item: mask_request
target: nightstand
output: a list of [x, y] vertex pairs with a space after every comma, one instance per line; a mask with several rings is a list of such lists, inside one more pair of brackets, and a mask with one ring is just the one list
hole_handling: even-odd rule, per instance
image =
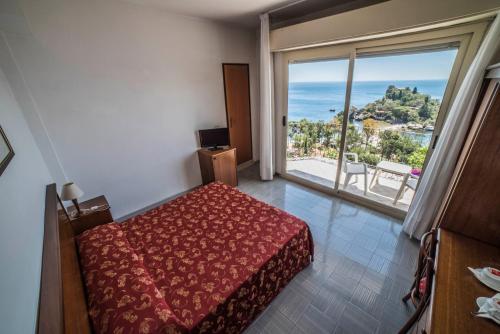
[[203, 184], [207, 184], [216, 180], [235, 187], [238, 185], [236, 160], [236, 148], [226, 148], [218, 150], [199, 149], [198, 154]]
[[[113, 218], [111, 213], [110, 208], [105, 196], [100, 196], [95, 198], [88, 200], [79, 204], [81, 210], [84, 211], [89, 209], [92, 207], [97, 206], [101, 207], [105, 206], [107, 208], [97, 210], [87, 214], [83, 214], [78, 217], [71, 218], [70, 222], [72, 226], [75, 235], [77, 235], [88, 229], [90, 229], [96, 226], [108, 223], [113, 222]], [[74, 206], [67, 207], [67, 211], [71, 217], [71, 213], [76, 210]]]

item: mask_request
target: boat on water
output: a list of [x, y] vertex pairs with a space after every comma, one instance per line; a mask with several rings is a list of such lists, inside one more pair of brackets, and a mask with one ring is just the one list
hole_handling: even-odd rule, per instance
[[337, 110], [334, 108], [328, 110], [331, 112], [335, 112]]
[[425, 126], [424, 130], [427, 131], [434, 131], [434, 126], [432, 125], [428, 125], [426, 126]]

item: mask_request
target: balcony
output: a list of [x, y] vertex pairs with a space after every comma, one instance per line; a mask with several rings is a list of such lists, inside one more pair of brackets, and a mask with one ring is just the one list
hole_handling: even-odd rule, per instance
[[[338, 188], [355, 195], [360, 196], [387, 206], [392, 207], [407, 212], [414, 195], [414, 191], [406, 186], [403, 194], [395, 204], [394, 200], [400, 189], [404, 177], [386, 172], [380, 172], [376, 182], [370, 187], [372, 181], [375, 173], [375, 166], [367, 165], [368, 175], [367, 185], [369, 186], [365, 195], [364, 190], [364, 175], [352, 176], [345, 188], [344, 185], [346, 174], [342, 171]], [[303, 157], [301, 158], [291, 158], [287, 159], [287, 173], [294, 176], [331, 188], [333, 188], [336, 175], [338, 161], [334, 159], [315, 157]]]

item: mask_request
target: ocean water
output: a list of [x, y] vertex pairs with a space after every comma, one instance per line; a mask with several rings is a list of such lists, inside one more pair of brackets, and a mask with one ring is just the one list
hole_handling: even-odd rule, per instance
[[[288, 116], [289, 120], [296, 120], [307, 119], [313, 121], [330, 121], [336, 114], [344, 109], [344, 105], [346, 85], [346, 82], [297, 82], [289, 84]], [[361, 109], [367, 104], [383, 97], [388, 86], [393, 85], [399, 88], [410, 87], [412, 90], [415, 86], [419, 92], [430, 95], [434, 99], [442, 100], [446, 88], [447, 80], [416, 80], [412, 81], [378, 81], [354, 82], [351, 95], [351, 105]], [[432, 136], [432, 132], [418, 132], [406, 130], [400, 133], [410, 138], [424, 146], [429, 146]], [[360, 132], [362, 129], [362, 122], [352, 121]]]
[[[346, 82], [295, 82], [289, 84], [288, 111], [289, 120], [299, 120], [305, 118], [312, 121], [317, 121], [322, 120], [327, 121], [331, 120], [333, 116], [344, 109], [345, 94], [346, 86]], [[399, 88], [410, 87], [412, 90], [415, 86], [419, 92], [430, 95], [433, 98], [441, 100], [445, 91], [447, 80], [419, 80], [417, 81], [376, 81], [354, 82], [351, 97], [351, 105], [359, 108], [363, 107], [367, 104], [383, 97], [388, 86], [392, 84]], [[335, 112], [331, 112], [330, 109], [335, 109]]]

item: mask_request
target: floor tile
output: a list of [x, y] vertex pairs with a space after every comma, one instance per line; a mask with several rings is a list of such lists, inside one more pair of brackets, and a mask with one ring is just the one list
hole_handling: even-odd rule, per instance
[[361, 234], [358, 233], [355, 238], [354, 237], [353, 243], [361, 246], [373, 252], [377, 247], [379, 239], [375, 238], [374, 238]]
[[411, 316], [414, 313], [415, 309], [411, 303], [405, 304], [401, 302], [395, 304], [389, 301], [383, 306], [382, 314], [380, 318], [381, 322], [391, 324], [392, 326], [401, 328]]
[[292, 285], [292, 289], [287, 290], [286, 298], [282, 299], [280, 303], [277, 306], [280, 312], [292, 321], [296, 321], [303, 313], [313, 298], [307, 291], [303, 290], [295, 289]]
[[351, 303], [355, 305], [377, 319], [381, 317], [383, 308], [387, 298], [375, 292], [369, 288], [361, 284], [359, 284], [351, 298]]
[[349, 303], [344, 310], [334, 333], [338, 334], [342, 333], [346, 333], [367, 334], [376, 332], [380, 324], [380, 322], [359, 308], [354, 305]]
[[359, 283], [364, 286], [379, 294], [388, 298], [394, 281], [390, 278], [375, 271], [371, 269], [367, 269], [364, 274]]
[[367, 266], [369, 268], [381, 274], [386, 275], [388, 274], [391, 268], [391, 265], [395, 265], [394, 263], [382, 256], [376, 253], [371, 257], [371, 258]]
[[335, 268], [333, 273], [350, 279], [353, 281], [358, 282], [364, 274], [366, 267], [361, 264], [360, 263], [349, 258], [345, 257], [340, 262]]
[[328, 334], [334, 331], [338, 323], [333, 318], [329, 317], [322, 312], [311, 305], [309, 305], [304, 312], [297, 322], [297, 326], [302, 329], [305, 333], [309, 333]]
[[335, 317], [336, 313], [340, 315], [338, 312], [341, 305], [346, 305], [349, 299], [345, 295], [340, 292], [334, 289], [330, 289], [327, 285], [327, 288], [321, 289], [319, 293], [315, 295], [311, 302], [314, 307], [322, 312], [330, 313], [330, 317]]
[[345, 255], [345, 256], [358, 263], [364, 266], [367, 266], [370, 261], [373, 254], [373, 252], [365, 248], [364, 247], [354, 243], [353, 242]]
[[260, 320], [262, 325], [260, 328], [262, 333], [277, 334], [287, 334], [296, 326], [293, 322], [279, 311], [271, 308], [270, 312], [266, 312]]
[[320, 289], [318, 293], [321, 294], [325, 293], [328, 291], [337, 293], [341, 295], [345, 299], [349, 300], [354, 292], [358, 284], [358, 280], [352, 277], [348, 277], [343, 275], [336, 272], [333, 272]]

